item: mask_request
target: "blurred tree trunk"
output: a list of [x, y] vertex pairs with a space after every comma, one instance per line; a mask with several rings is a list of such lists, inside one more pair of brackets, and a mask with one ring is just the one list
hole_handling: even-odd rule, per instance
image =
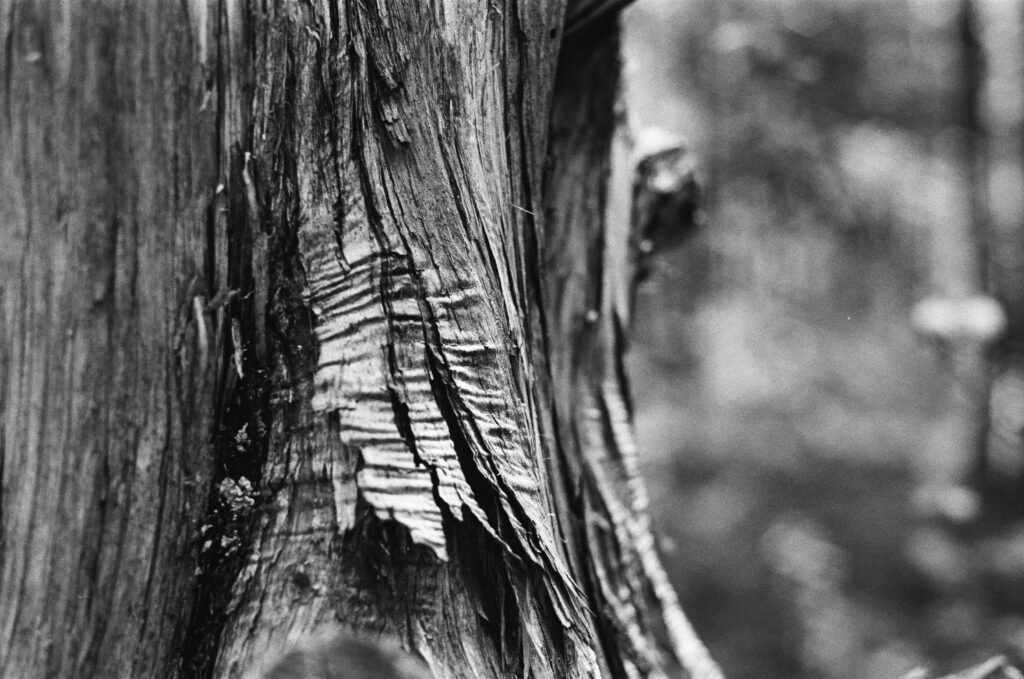
[[982, 175], [987, 192], [989, 287], [1005, 308], [1006, 328], [993, 353], [995, 371], [991, 391], [986, 466], [983, 477], [985, 496], [989, 506], [1002, 515], [1020, 516], [1024, 511], [1024, 344], [1024, 211], [1018, 195], [1024, 158], [1024, 106], [1024, 40], [1024, 4], [1019, 3], [978, 3], [978, 23], [982, 37], [986, 92], [980, 124], [984, 146]]
[[593, 11], [551, 2], [217, 2], [154, 3], [141, 9], [101, 2], [0, 2], [3, 95], [0, 101], [0, 267], [0, 675], [13, 677], [190, 676], [236, 677], [265, 665], [269, 652], [297, 636], [332, 624], [394, 635], [423, 656], [437, 677], [659, 677], [681, 662], [698, 678], [718, 673], [682, 615], [659, 564], [635, 467], [630, 410], [622, 368], [632, 267], [627, 195], [608, 193], [609, 180], [621, 182], [625, 142], [617, 130], [618, 27], [613, 17]]
[[[951, 161], [955, 163], [959, 179], [953, 211], [933, 227], [932, 297], [916, 306], [913, 321], [918, 330], [934, 338], [947, 355], [952, 373], [951, 434], [945, 454], [940, 451], [926, 462], [924, 485], [935, 492], [939, 507], [954, 508], [962, 504], [949, 498], [963, 497], [959, 490], [971, 489], [971, 495], [985, 502], [990, 483], [988, 447], [993, 367], [991, 360], [992, 346], [1005, 326], [1005, 316], [1000, 306], [990, 295], [990, 230], [989, 226], [987, 136], [984, 123], [982, 95], [985, 73], [979, 15], [972, 0], [959, 0], [950, 33], [955, 37], [956, 70], [953, 134], [955, 142]], [[975, 509], [965, 507], [952, 510], [951, 517], [961, 520], [973, 517]], [[932, 11], [922, 4], [919, 11]]]
[[[981, 36], [980, 16], [972, 0], [961, 0], [958, 18], [960, 44], [961, 104], [960, 122], [968, 222], [963, 246], [967, 252], [968, 269], [962, 282], [965, 295], [988, 295], [990, 291], [990, 230], [989, 226], [987, 137], [984, 122], [982, 97], [986, 71]], [[992, 366], [990, 361], [991, 337], [960, 350], [962, 363], [958, 367], [963, 373], [957, 383], [962, 386], [966, 415], [967, 446], [964, 450], [973, 452], [973, 466], [966, 479], [984, 495], [989, 474], [988, 466], [989, 405], [992, 383]]]

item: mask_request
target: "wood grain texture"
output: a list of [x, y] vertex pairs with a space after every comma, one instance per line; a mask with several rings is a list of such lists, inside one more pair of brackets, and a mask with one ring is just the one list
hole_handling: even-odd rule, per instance
[[19, 4], [0, 1], [0, 33], [5, 39], [2, 174], [3, 263], [0, 380], [3, 390], [0, 604], [0, 668], [18, 676], [256, 676], [289, 641], [330, 626], [387, 633], [423, 658], [436, 678], [662, 676], [681, 661], [695, 677], [710, 677], [657, 561], [635, 464], [622, 365], [632, 270], [628, 175], [612, 196], [618, 62], [614, 12], [594, 14], [566, 43], [563, 2], [191, 1], [144, 12], [107, 2]]
[[217, 184], [216, 107], [206, 106], [208, 62], [198, 55], [190, 18], [179, 3], [159, 4], [145, 10], [99, 2], [11, 2], [0, 4], [0, 357], [0, 675], [23, 677], [155, 676], [174, 666], [191, 605], [188, 593], [197, 563], [195, 528], [205, 509], [213, 456], [209, 444], [217, 369], [216, 316], [205, 304], [216, 292], [222, 272], [210, 264], [207, 217]]

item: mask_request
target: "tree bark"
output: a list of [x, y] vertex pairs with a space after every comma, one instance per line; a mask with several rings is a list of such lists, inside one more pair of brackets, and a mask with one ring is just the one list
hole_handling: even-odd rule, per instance
[[186, 2], [131, 9], [104, 2], [0, 2], [4, 98], [0, 110], [1, 303], [0, 676], [252, 676], [291, 640], [332, 625], [396, 636], [440, 677], [662, 677], [680, 664], [695, 678], [719, 675], [681, 612], [658, 560], [637, 471], [623, 365], [636, 246], [628, 206], [627, 145], [617, 115], [618, 29], [613, 14], [557, 2]]
[[201, 48], [198, 22], [177, 4], [161, 3], [147, 9], [114, 9], [110, 3], [4, 3], [0, 3], [0, 36], [3, 40], [0, 110], [0, 406], [0, 676], [164, 676], [173, 667], [183, 636], [196, 564], [196, 531], [206, 508], [208, 488], [216, 463], [210, 442], [228, 310], [207, 305], [215, 291], [227, 289], [232, 274], [225, 249], [224, 193], [215, 192], [225, 159], [217, 147], [219, 97], [206, 84], [217, 73], [216, 44]]

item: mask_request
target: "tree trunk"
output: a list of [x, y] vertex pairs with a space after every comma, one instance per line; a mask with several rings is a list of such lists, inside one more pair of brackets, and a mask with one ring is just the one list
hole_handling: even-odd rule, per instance
[[[993, 505], [993, 480], [989, 461], [990, 405], [993, 381], [992, 348], [1003, 332], [1006, 316], [1000, 304], [992, 297], [990, 250], [991, 233], [989, 207], [987, 133], [984, 123], [982, 93], [986, 79], [980, 18], [973, 0], [959, 0], [954, 22], [947, 28], [956, 38], [955, 100], [950, 107], [956, 110], [953, 162], [958, 165], [957, 201], [961, 206], [934, 225], [932, 236], [932, 296], [918, 304], [912, 316], [912, 325], [925, 336], [935, 340], [951, 370], [952, 386], [949, 418], [954, 424], [945, 451], [930, 452], [919, 473], [924, 490], [936, 497], [935, 510], [958, 522], [974, 518], [977, 510], [970, 505]], [[977, 501], [957, 510], [957, 502], [942, 499], [961, 497], [967, 489]]]
[[617, 116], [617, 22], [585, 2], [381, 2], [194, 1], [113, 8], [114, 2], [0, 2], [3, 88], [0, 110], [0, 388], [0, 676], [238, 677], [264, 668], [274, 649], [328, 625], [391, 634], [422, 656], [436, 677], [661, 677], [681, 662], [695, 678], [719, 674], [682, 615], [658, 561], [637, 471], [623, 369], [636, 239], [630, 229], [626, 144]]

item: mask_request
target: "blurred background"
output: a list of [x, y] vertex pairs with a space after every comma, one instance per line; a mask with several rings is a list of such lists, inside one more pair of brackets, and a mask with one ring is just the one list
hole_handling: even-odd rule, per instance
[[1002, 652], [1019, 665], [1024, 658], [1024, 172], [1024, 2], [1015, 0], [639, 0], [625, 15], [626, 96], [636, 126], [655, 126], [682, 133], [699, 153], [708, 190], [706, 223], [700, 233], [659, 262], [641, 291], [630, 363], [644, 466], [668, 567], [687, 611], [730, 678], [896, 678], [918, 664], [947, 672]]

